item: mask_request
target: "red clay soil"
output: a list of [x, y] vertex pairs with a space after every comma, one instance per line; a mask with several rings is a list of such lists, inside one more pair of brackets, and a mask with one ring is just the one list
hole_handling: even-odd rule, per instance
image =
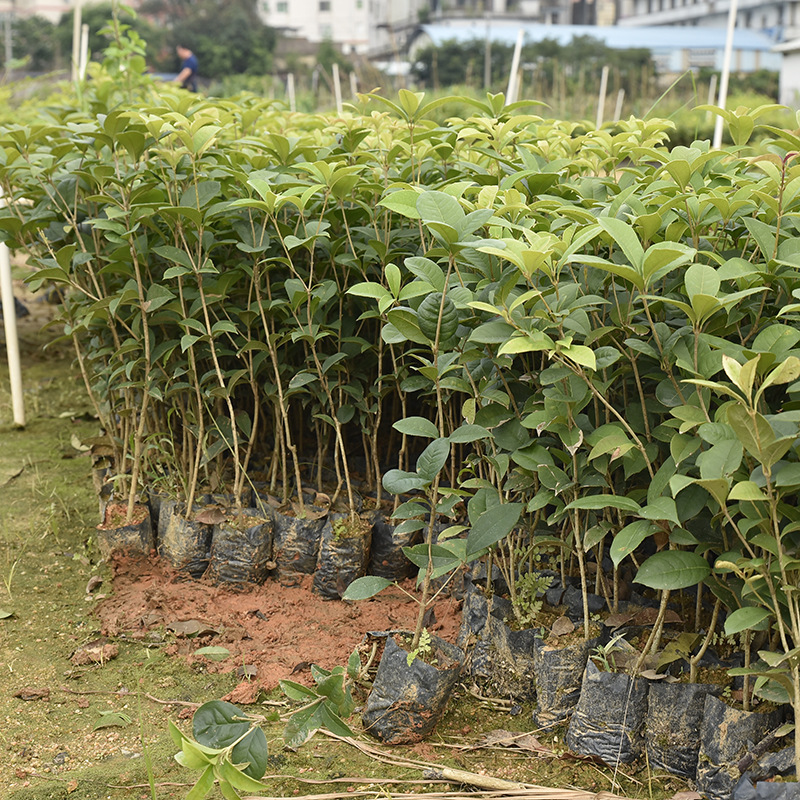
[[[165, 650], [190, 662], [201, 661], [210, 672], [229, 672], [245, 666], [256, 674], [252, 680], [243, 680], [225, 699], [240, 703], [254, 702], [261, 690], [273, 690], [285, 678], [301, 683], [311, 683], [310, 663], [327, 669], [344, 664], [367, 632], [413, 628], [419, 605], [393, 586], [372, 599], [355, 603], [323, 599], [311, 592], [311, 575], [299, 586], [286, 588], [273, 579], [244, 591], [235, 591], [205, 582], [185, 579], [157, 557], [136, 559], [117, 557], [111, 559], [114, 592], [95, 608], [106, 636], [125, 634], [143, 640], [177, 626], [176, 638]], [[461, 620], [460, 602], [445, 597], [434, 605], [436, 620], [427, 629], [454, 643]], [[210, 645], [225, 647], [232, 654], [222, 662], [215, 662], [194, 654], [199, 648]], [[412, 580], [403, 586], [413, 592]]]

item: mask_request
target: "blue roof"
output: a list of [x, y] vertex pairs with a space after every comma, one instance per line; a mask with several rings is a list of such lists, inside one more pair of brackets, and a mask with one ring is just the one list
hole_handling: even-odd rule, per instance
[[[604, 42], [607, 47], [618, 49], [643, 48], [653, 51], [667, 51], [691, 49], [710, 49], [721, 50], [725, 47], [726, 29], [700, 26], [648, 26], [636, 27], [577, 25], [551, 25], [493, 20], [488, 28], [491, 41], [511, 45], [515, 44], [520, 27], [525, 31], [525, 42], [530, 43], [550, 39], [564, 45], [569, 44], [575, 37], [589, 36]], [[453, 25], [427, 24], [420, 27], [436, 47], [447, 40], [466, 41], [478, 39], [483, 41], [488, 33], [486, 19], [477, 19]], [[758, 31], [737, 27], [734, 36], [733, 49], [769, 52], [775, 44], [771, 39]]]

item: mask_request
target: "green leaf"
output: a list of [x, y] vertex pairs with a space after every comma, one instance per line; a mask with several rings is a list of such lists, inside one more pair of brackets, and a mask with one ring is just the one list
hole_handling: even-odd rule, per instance
[[486, 549], [492, 546], [507, 536], [518, 522], [523, 508], [522, 503], [503, 503], [487, 508], [475, 521], [467, 536], [466, 557], [472, 559]]
[[675, 590], [696, 585], [704, 580], [711, 573], [711, 568], [703, 557], [695, 553], [677, 550], [657, 552], [645, 561], [641, 566], [634, 580], [650, 588]]
[[432, 482], [439, 473], [446, 463], [450, 453], [450, 444], [449, 440], [445, 438], [433, 440], [420, 455], [417, 461], [416, 468], [417, 474], [427, 482]]
[[625, 254], [629, 262], [637, 271], [641, 269], [644, 257], [644, 250], [635, 229], [622, 220], [612, 217], [602, 217], [598, 219], [599, 225], [608, 233]]
[[388, 471], [383, 477], [382, 483], [385, 490], [391, 494], [403, 494], [415, 490], [420, 490], [426, 487], [429, 482], [423, 477], [415, 473], [394, 469]]
[[766, 629], [766, 621], [773, 616], [772, 612], [765, 608], [748, 606], [732, 611], [726, 618], [724, 627], [726, 635], [732, 635], [744, 630], [762, 630]]
[[454, 444], [471, 443], [478, 440], [490, 437], [492, 435], [485, 427], [475, 424], [464, 423], [458, 428], [448, 437], [450, 442]]
[[222, 661], [229, 657], [231, 654], [227, 648], [219, 646], [205, 646], [207, 647], [202, 647], [195, 651], [194, 654], [202, 656], [212, 661]]
[[607, 508], [616, 508], [633, 512], [640, 512], [641, 508], [638, 503], [630, 498], [618, 495], [612, 495], [602, 494], [600, 495], [592, 495], [578, 498], [567, 505], [564, 510], [580, 509], [583, 510], [599, 510]]
[[232, 760], [236, 763], [248, 762], [249, 766], [244, 771], [251, 777], [258, 779], [265, 773], [267, 761], [267, 742], [264, 732], [258, 727], [253, 727], [243, 711], [234, 705], [223, 701], [216, 700], [203, 704], [195, 713], [193, 719], [193, 731], [195, 739], [200, 743], [209, 747], [222, 748], [228, 747], [238, 741], [232, 752]]
[[378, 205], [382, 206], [392, 211], [412, 219], [420, 219], [420, 214], [417, 209], [417, 200], [420, 196], [420, 193], [411, 189], [406, 190], [399, 190], [388, 193], [379, 201]]
[[415, 436], [436, 439], [439, 437], [439, 431], [435, 424], [430, 420], [426, 418], [418, 416], [414, 416], [396, 421], [392, 426], [401, 433], [411, 436]]
[[728, 496], [728, 500], [747, 501], [768, 501], [767, 497], [755, 482], [751, 481], [741, 481], [733, 485]]
[[633, 553], [642, 542], [658, 529], [652, 521], [646, 520], [636, 520], [623, 527], [614, 537], [610, 549], [609, 554], [615, 567], [619, 566], [623, 559]]
[[214, 788], [215, 778], [213, 765], [209, 765], [192, 788], [187, 794], [184, 800], [202, 800]]
[[373, 575], [369, 575], [355, 579], [349, 584], [342, 596], [342, 600], [349, 601], [356, 601], [371, 598], [389, 586], [393, 585], [393, 582], [383, 577]]

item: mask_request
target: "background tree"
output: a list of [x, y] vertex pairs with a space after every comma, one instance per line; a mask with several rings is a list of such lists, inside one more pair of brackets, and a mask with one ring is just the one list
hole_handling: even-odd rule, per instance
[[37, 16], [15, 19], [13, 23], [13, 50], [14, 58], [27, 59], [26, 69], [35, 72], [43, 72], [53, 70], [62, 63], [63, 57], [59, 43], [55, 36], [55, 25], [47, 19]]

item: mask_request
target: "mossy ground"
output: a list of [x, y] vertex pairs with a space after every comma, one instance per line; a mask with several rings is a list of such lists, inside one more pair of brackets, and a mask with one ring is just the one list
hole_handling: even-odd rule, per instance
[[[88, 459], [73, 445], [99, 433], [67, 346], [57, 345], [43, 352], [45, 336], [30, 328], [22, 332], [27, 427], [14, 429], [5, 358], [0, 361], [0, 610], [13, 613], [0, 622], [0, 798], [35, 800], [62, 798], [184, 798], [193, 775], [172, 761], [175, 748], [168, 735], [167, 719], [178, 720], [183, 704], [220, 698], [238, 681], [232, 674], [214, 674], [163, 654], [160, 642], [119, 638], [119, 656], [101, 665], [75, 666], [69, 657], [78, 648], [101, 635], [92, 611], [99, 595], [113, 591], [108, 571], [94, 545], [94, 529], [99, 520]], [[666, 798], [685, 786], [675, 779], [647, 774], [646, 768], [633, 777], [589, 763], [505, 748], [479, 747], [482, 734], [495, 729], [530, 731], [531, 709], [525, 706], [512, 716], [506, 706], [484, 707], [463, 687], [458, 692], [432, 739], [413, 748], [393, 748], [390, 754], [539, 785], [615, 792], [635, 798]], [[385, 764], [320, 734], [294, 753], [282, 749], [281, 722], [265, 724], [271, 752], [265, 794], [284, 797], [331, 792], [346, 794], [386, 778], [408, 781], [376, 789], [376, 795], [419, 789], [444, 792], [446, 785], [425, 783], [422, 771]], [[539, 737], [541, 742], [561, 755], [563, 732]], [[50, 691], [43, 699], [22, 699], [23, 690]], [[113, 711], [122, 725], [96, 728]], [[88, 596], [86, 587], [93, 575], [105, 581]], [[275, 710], [272, 706], [249, 709], [263, 714]], [[188, 730], [189, 720], [178, 723]]]

